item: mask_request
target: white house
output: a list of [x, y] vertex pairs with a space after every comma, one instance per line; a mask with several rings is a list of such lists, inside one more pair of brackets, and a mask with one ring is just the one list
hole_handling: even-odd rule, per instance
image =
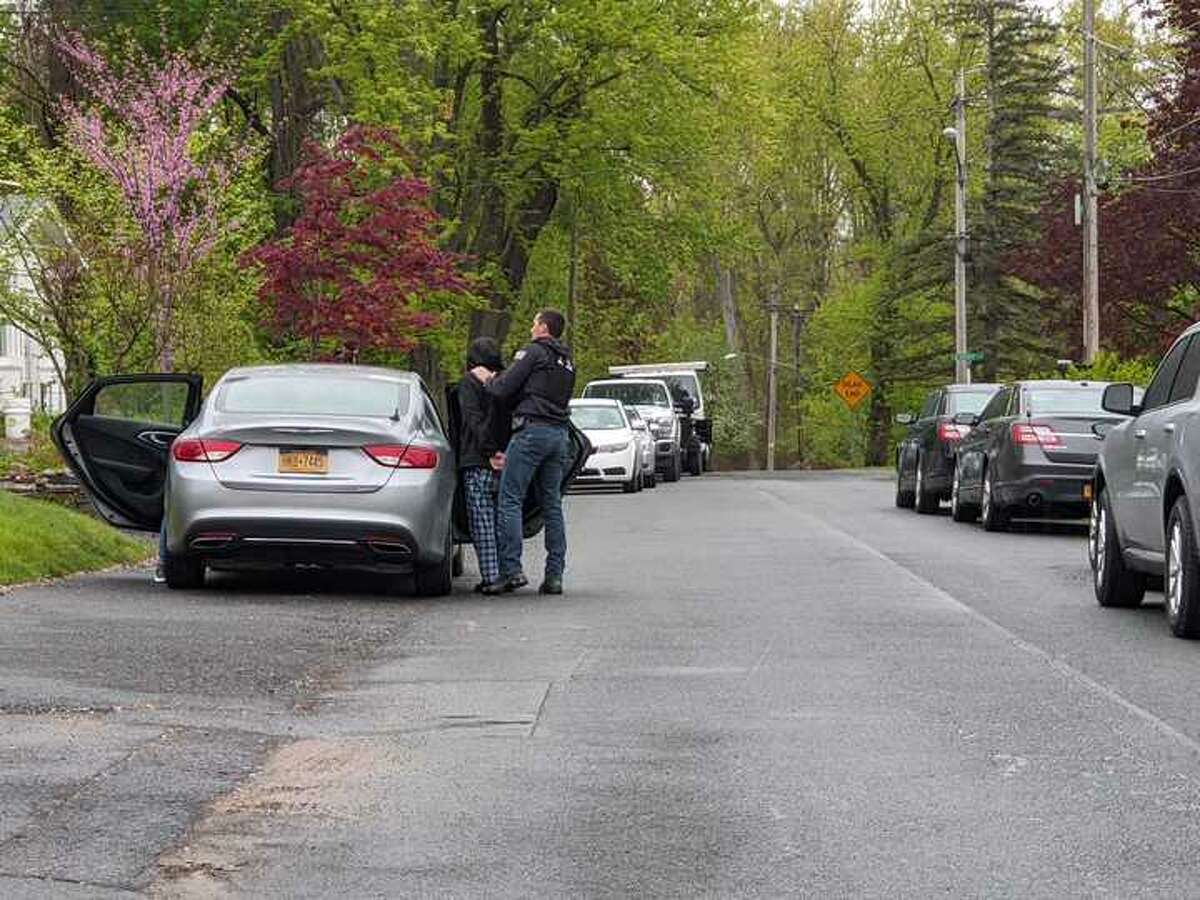
[[[66, 403], [65, 390], [58, 376], [51, 353], [56, 351], [44, 347], [11, 323], [0, 319], [0, 413], [4, 418], [4, 435], [8, 438], [26, 437], [29, 433], [31, 413], [41, 411], [54, 414], [64, 411]], [[9, 227], [22, 225], [21, 207], [28, 209], [28, 201], [22, 202], [12, 197], [0, 202], [0, 212]], [[34, 295], [32, 280], [16, 259], [9, 259], [13, 289]]]

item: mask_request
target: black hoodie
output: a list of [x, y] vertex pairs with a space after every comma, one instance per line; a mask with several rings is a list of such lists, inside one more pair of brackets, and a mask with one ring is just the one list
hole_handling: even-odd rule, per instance
[[509, 369], [492, 380], [487, 387], [488, 394], [511, 404], [513, 418], [524, 420], [524, 424], [548, 424], [565, 426], [569, 418], [569, 402], [574, 389], [575, 373], [570, 351], [567, 346], [554, 338], [538, 338], [516, 354]]
[[[488, 395], [483, 385], [468, 372], [457, 385], [457, 394], [461, 416], [458, 447], [458, 468], [487, 467], [491, 456], [507, 447], [511, 431], [511, 419], [507, 404], [503, 401]], [[503, 368], [501, 357], [497, 351], [473, 342], [468, 349], [467, 364], [468, 370], [476, 366], [482, 366], [499, 373]]]

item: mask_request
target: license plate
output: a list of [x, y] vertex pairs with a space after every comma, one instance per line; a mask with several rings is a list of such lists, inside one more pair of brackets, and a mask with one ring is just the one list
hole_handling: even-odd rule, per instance
[[328, 450], [323, 449], [288, 449], [279, 451], [278, 472], [292, 474], [327, 474], [329, 470]]

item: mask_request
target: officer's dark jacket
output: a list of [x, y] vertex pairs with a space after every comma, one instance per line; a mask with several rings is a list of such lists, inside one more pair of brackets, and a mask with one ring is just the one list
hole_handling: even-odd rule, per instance
[[568, 421], [570, 400], [574, 389], [575, 371], [569, 348], [558, 340], [547, 337], [536, 340], [517, 353], [509, 369], [492, 380], [487, 387], [489, 395], [511, 403], [513, 419], [523, 419], [526, 424], [548, 424], [563, 425]]
[[[458, 447], [458, 468], [487, 467], [491, 456], [507, 447], [511, 431], [511, 416], [507, 402], [488, 394], [483, 384], [468, 372], [460, 381], [456, 389], [460, 412], [460, 421]], [[499, 354], [479, 356], [473, 347], [468, 352], [467, 367], [483, 366], [497, 372], [503, 368]]]

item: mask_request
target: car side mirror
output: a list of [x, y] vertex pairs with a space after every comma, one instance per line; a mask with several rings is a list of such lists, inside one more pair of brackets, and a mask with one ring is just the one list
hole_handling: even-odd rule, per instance
[[911, 413], [899, 413], [894, 418], [895, 422], [898, 424], [907, 426], [912, 424], [916, 421], [916, 417]]
[[1134, 386], [1130, 383], [1115, 383], [1106, 387], [1102, 398], [1102, 410], [1119, 415], [1132, 416], [1137, 414], [1140, 410], [1134, 399]]
[[974, 427], [980, 423], [981, 419], [979, 415], [971, 413], [959, 413], [954, 416], [952, 420], [954, 424]]

